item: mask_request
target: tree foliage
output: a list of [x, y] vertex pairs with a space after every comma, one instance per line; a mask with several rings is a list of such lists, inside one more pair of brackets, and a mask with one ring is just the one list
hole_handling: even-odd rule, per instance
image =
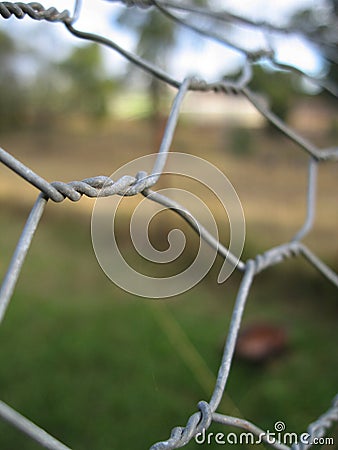
[[[171, 20], [155, 8], [151, 8], [144, 10], [137, 8], [133, 10], [129, 8], [123, 10], [118, 18], [118, 23], [124, 26], [137, 35], [138, 39], [136, 49], [136, 53], [145, 59], [155, 64], [165, 70], [168, 70], [168, 62], [172, 52], [176, 47], [179, 37], [179, 28], [173, 20]], [[152, 114], [156, 127], [161, 115], [161, 106], [160, 99], [163, 93], [163, 87], [161, 82], [154, 77], [150, 82], [148, 86], [149, 97], [151, 102]], [[195, 0], [196, 5], [202, 5], [207, 3], [207, 0]], [[132, 70], [135, 67], [130, 66]]]
[[[52, 125], [55, 118], [62, 113], [69, 112], [75, 112], [98, 120], [107, 114], [110, 100], [117, 82], [109, 78], [105, 71], [104, 62], [100, 47], [96, 44], [91, 44], [77, 48], [67, 57], [59, 63], [47, 59], [37, 52], [27, 46], [24, 50], [16, 45], [15, 40], [5, 33], [0, 31], [0, 130], [18, 129], [23, 126], [35, 126], [38, 130], [47, 129]], [[36, 70], [34, 76], [27, 77], [25, 70], [27, 63]], [[25, 65], [21, 64], [24, 58]]]
[[[317, 7], [301, 9], [292, 16], [289, 21], [290, 29], [297, 30], [305, 35], [308, 41], [314, 48], [321, 60], [326, 79], [333, 88], [337, 90], [338, 82], [337, 59], [337, 54], [338, 35], [336, 26], [338, 10], [338, 2], [334, 0], [331, 7], [328, 6], [319, 10]], [[273, 70], [257, 64], [254, 68], [254, 75], [250, 86], [255, 90], [263, 93], [264, 92], [269, 100], [271, 109], [282, 119], [286, 121], [289, 110], [299, 99], [303, 90], [301, 86], [301, 78], [285, 71]], [[333, 96], [327, 94], [326, 101], [332, 101]]]
[[266, 97], [273, 112], [278, 115], [282, 119], [286, 121], [289, 110], [295, 103], [301, 94], [299, 86], [297, 86], [296, 81], [289, 72], [278, 71], [263, 67], [260, 65], [255, 65], [253, 68], [253, 78], [250, 84], [250, 86], [253, 90], [263, 94]]
[[108, 78], [105, 72], [103, 59], [100, 47], [96, 44], [89, 44], [87, 46], [76, 48], [70, 56], [59, 65], [60, 76], [63, 77], [66, 86], [65, 93], [66, 107], [70, 110], [75, 110], [86, 114], [94, 118], [102, 118], [107, 114], [109, 100], [116, 84], [117, 83]]
[[[320, 9], [316, 8], [306, 8], [301, 10], [292, 17], [290, 21], [291, 26], [304, 32], [322, 59], [326, 80], [337, 93], [338, 89], [338, 53], [337, 49], [338, 43], [338, 30], [337, 26], [338, 20], [338, 0], [332, 0], [327, 2], [326, 6]], [[328, 96], [328, 100], [335, 101], [332, 96]]]
[[25, 93], [20, 84], [15, 68], [16, 61], [15, 60], [18, 54], [18, 50], [16, 47], [15, 43], [8, 35], [1, 31], [0, 32], [0, 106], [0, 129], [3, 130], [18, 127], [24, 119], [26, 103]]

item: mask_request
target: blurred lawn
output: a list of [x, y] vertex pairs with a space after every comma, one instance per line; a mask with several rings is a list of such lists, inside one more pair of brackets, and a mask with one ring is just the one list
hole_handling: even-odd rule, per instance
[[[3, 400], [48, 430], [74, 449], [144, 449], [157, 440], [167, 438], [172, 426], [184, 425], [200, 399], [209, 399], [221, 355], [221, 350], [240, 278], [236, 274], [225, 285], [215, 286], [216, 269], [197, 287], [173, 300], [159, 302], [131, 297], [114, 286], [103, 274], [97, 264], [91, 246], [88, 218], [82, 216], [66, 218], [47, 212], [39, 228], [0, 333], [0, 383]], [[257, 278], [250, 295], [244, 322], [266, 320], [286, 326], [290, 337], [290, 348], [286, 355], [263, 367], [252, 367], [235, 360], [228, 385], [229, 400], [226, 395], [219, 410], [227, 414], [239, 414], [272, 431], [275, 420], [284, 420], [289, 431], [302, 432], [309, 422], [325, 411], [335, 393], [338, 373], [337, 357], [336, 290], [301, 261], [292, 261], [268, 271]], [[2, 273], [6, 266], [19, 232], [23, 216], [14, 210], [1, 220]], [[0, 423], [0, 448], [4, 450], [40, 448], [7, 425]], [[212, 426], [213, 430], [226, 431], [221, 427]], [[193, 442], [189, 448], [201, 447]]]
[[[158, 440], [168, 439], [172, 426], [185, 425], [189, 416], [196, 411], [198, 401], [210, 398], [240, 278], [236, 273], [223, 285], [217, 285], [216, 280], [221, 261], [217, 259], [214, 269], [198, 286], [174, 299], [159, 301], [135, 298], [123, 292], [107, 279], [98, 265], [91, 245], [89, 207], [82, 210], [80, 204], [93, 205], [84, 199], [78, 204], [57, 205], [49, 204], [37, 232], [0, 332], [0, 398], [76, 450], [145, 449]], [[286, 354], [264, 366], [252, 366], [236, 359], [233, 365], [226, 394], [219, 409], [222, 413], [239, 415], [270, 431], [277, 420], [285, 421], [288, 432], [303, 432], [309, 424], [328, 408], [337, 389], [338, 370], [337, 357], [337, 291], [300, 258], [269, 269], [255, 278], [244, 317], [244, 324], [264, 320], [286, 327], [291, 344]], [[304, 211], [291, 209], [304, 201], [304, 185], [294, 197], [291, 190], [306, 177], [300, 162], [289, 167], [287, 183], [282, 184], [287, 168], [277, 155], [266, 163], [264, 151], [244, 160], [226, 155], [224, 164], [216, 151], [207, 156], [234, 173], [234, 183], [243, 201], [248, 223], [248, 240], [244, 254], [251, 256], [283, 241], [296, 226]], [[30, 208], [26, 202], [16, 207], [6, 204], [4, 193], [0, 224], [0, 276], [4, 274]], [[328, 235], [330, 220], [338, 213], [330, 204], [318, 226], [313, 245], [325, 250], [320, 255], [337, 270], [334, 232]], [[40, 448], [10, 426], [0, 422], [0, 450], [31, 450]], [[55, 159], [70, 175], [74, 170], [80, 178], [107, 172], [85, 160], [90, 151], [82, 148], [85, 157], [76, 165], [70, 164], [79, 157], [75, 152], [69, 161], [66, 149], [63, 161], [57, 153]], [[24, 156], [24, 145], [10, 145], [17, 138], [9, 136], [7, 149], [14, 148], [25, 157], [24, 161], [40, 173], [51, 179], [42, 169], [57, 172], [57, 165], [30, 150]], [[328, 174], [321, 185], [327, 204], [335, 196], [331, 181], [336, 176], [328, 169]], [[178, 136], [178, 151], [187, 151], [195, 142], [190, 132]], [[276, 218], [271, 209], [275, 196], [284, 204], [286, 212]], [[127, 153], [117, 157], [116, 167], [136, 154]], [[102, 169], [109, 158], [115, 163], [115, 156], [106, 153], [102, 157]], [[149, 143], [145, 140], [137, 151], [144, 154]], [[225, 428], [212, 425], [211, 431], [228, 432]], [[264, 195], [270, 198], [270, 203], [256, 203]], [[241, 174], [245, 166], [250, 174], [249, 179]], [[26, 185], [16, 178], [13, 183], [21, 187]], [[197, 146], [195, 154], [203, 155], [203, 149]], [[130, 140], [130, 148], [134, 135], [124, 131]], [[187, 448], [204, 447], [193, 442]], [[272, 179], [277, 186], [270, 193]], [[280, 162], [282, 170], [273, 171]], [[204, 448], [220, 448], [214, 444]]]

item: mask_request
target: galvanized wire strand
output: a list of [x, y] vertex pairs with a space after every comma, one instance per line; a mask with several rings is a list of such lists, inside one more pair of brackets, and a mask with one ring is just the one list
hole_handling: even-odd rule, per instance
[[47, 201], [43, 194], [40, 194], [36, 202], [31, 211], [12, 258], [7, 271], [0, 288], [0, 325], [4, 317], [7, 308], [14, 291], [15, 286], [25, 259], [33, 238], [46, 205]]
[[5, 149], [0, 148], [0, 162], [1, 162], [28, 182], [42, 192], [47, 196], [53, 200], [57, 202], [63, 200], [64, 198], [59, 192], [44, 179], [38, 175], [29, 168], [22, 163], [13, 156], [4, 150]]
[[[215, 22], [222, 22], [233, 25], [234, 24], [256, 29], [270, 34], [281, 35], [286, 35], [295, 34], [300, 35], [319, 48], [332, 48], [332, 54], [336, 56], [335, 45], [329, 40], [325, 40], [320, 34], [316, 36], [316, 32], [305, 27], [301, 29], [297, 26], [289, 24], [285, 26], [270, 23], [263, 20], [255, 20], [242, 16], [238, 15], [223, 8], [218, 10], [192, 4], [184, 4], [169, 0], [109, 0], [113, 2], [118, 1], [128, 6], [136, 6], [144, 9], [156, 6], [167, 11], [172, 10], [189, 13], [192, 15], [196, 15], [211, 19]], [[173, 14], [172, 19], [181, 19]], [[333, 62], [337, 62], [337, 58], [333, 58]], [[245, 52], [245, 50], [239, 47], [238, 49]], [[252, 57], [256, 58], [254, 52]], [[270, 53], [273, 57], [274, 52]], [[322, 88], [326, 89], [325, 84]], [[188, 26], [190, 24], [185, 22]], [[199, 28], [195, 26], [193, 28]], [[256, 56], [259, 58], [259, 54]]]
[[[150, 200], [155, 201], [178, 214], [210, 245], [224, 258], [228, 260], [244, 273], [236, 299], [215, 386], [209, 402], [204, 401], [198, 402], [198, 411], [191, 415], [185, 427], [174, 427], [169, 440], [153, 444], [152, 450], [179, 448], [187, 444], [199, 433], [208, 429], [212, 422], [235, 426], [258, 435], [264, 431], [244, 419], [231, 417], [216, 412], [222, 398], [230, 372], [237, 338], [246, 303], [255, 275], [290, 258], [302, 256], [330, 282], [338, 288], [338, 275], [307, 247], [301, 241], [313, 229], [317, 188], [316, 180], [319, 163], [338, 161], [338, 147], [320, 149], [288, 126], [247, 87], [252, 79], [252, 61], [264, 57], [278, 68], [288, 70], [302, 76], [309, 76], [296, 68], [276, 61], [273, 48], [253, 54], [223, 39], [222, 43], [244, 53], [246, 58], [241, 74], [236, 81], [224, 79], [211, 83], [195, 78], [188, 78], [181, 82], [147, 61], [121, 47], [111, 40], [99, 35], [78, 30], [72, 26], [81, 12], [81, 0], [76, 0], [72, 16], [68, 11], [58, 12], [56, 8], [45, 9], [40, 3], [0, 2], [0, 16], [6, 19], [12, 16], [22, 19], [26, 14], [33, 19], [64, 23], [70, 33], [79, 38], [99, 43], [118, 52], [121, 56], [160, 80], [178, 89], [151, 174], [140, 171], [135, 175], [126, 175], [115, 181], [106, 176], [97, 176], [78, 181], [65, 182], [57, 181], [50, 183], [19, 161], [9, 153], [0, 148], [0, 162], [40, 191], [38, 198], [32, 209], [13, 255], [0, 289], [0, 322], [2, 321], [12, 296], [22, 267], [47, 202], [49, 198], [55, 202], [62, 202], [66, 197], [72, 201], [79, 201], [83, 195], [94, 198], [114, 195], [131, 196], [141, 193]], [[303, 224], [293, 238], [246, 261], [239, 260], [201, 225], [187, 208], [151, 189], [157, 182], [163, 172], [174, 136], [184, 98], [188, 90], [209, 91], [243, 95], [251, 102], [258, 112], [307, 153], [310, 157], [306, 203], [306, 216]], [[118, 0], [129, 6], [156, 7], [170, 19], [189, 27], [211, 39], [220, 37], [176, 16], [172, 10], [201, 15], [219, 21], [242, 24], [273, 32], [286, 33], [295, 32], [291, 27], [282, 29], [263, 22], [256, 22], [224, 11], [220, 12], [169, 0]], [[47, 448], [54, 450], [70, 450], [61, 443], [4, 403], [0, 401], [0, 417], [7, 421]], [[308, 427], [308, 433], [311, 438], [324, 436], [334, 421], [338, 421], [338, 396], [333, 406]], [[267, 441], [269, 445], [279, 450], [287, 450], [286, 446], [280, 443]], [[291, 450], [305, 450], [312, 445], [297, 443]], [[312, 79], [318, 86], [325, 87], [325, 80]], [[337, 95], [336, 86], [327, 89]], [[305, 32], [306, 37], [314, 38]]]
[[73, 13], [70, 19], [70, 23], [74, 24], [78, 19], [79, 18], [82, 6], [82, 0], [75, 0], [75, 3]]
[[[274, 57], [274, 51], [270, 49], [266, 50], [262, 49], [251, 52], [213, 33], [212, 31], [208, 32], [183, 21], [182, 19], [171, 14], [168, 10], [164, 8], [162, 3], [156, 0], [152, 3], [160, 10], [173, 20], [211, 39], [213, 39], [229, 47], [246, 55], [246, 58], [251, 61], [259, 60], [264, 58], [268, 60], [279, 69], [291, 71], [307, 78], [333, 95], [338, 96], [338, 87], [331, 83], [324, 83], [321, 79], [311, 76], [299, 69], [285, 63], [278, 62]], [[129, 61], [138, 67], [168, 84], [176, 88], [180, 86], [181, 82], [168, 74], [157, 66], [124, 49], [113, 41], [99, 35], [91, 33], [87, 33], [74, 28], [67, 20], [65, 24], [71, 33], [80, 38], [103, 44], [115, 50]], [[221, 80], [215, 82], [209, 83], [203, 80], [196, 79], [195, 82], [190, 84], [190, 89], [204, 91], [213, 90], [216, 92], [220, 90], [227, 92], [226, 88], [227, 84], [231, 85], [231, 81]], [[246, 83], [240, 85], [240, 88], [244, 88], [250, 80], [249, 78]]]
[[[8, 18], [14, 15], [18, 18], [23, 18], [26, 14], [33, 19], [38, 20], [46, 20], [52, 22], [63, 22], [71, 33], [79, 38], [102, 44], [111, 48], [138, 67], [168, 84], [176, 88], [180, 86], [181, 82], [170, 75], [153, 64], [126, 50], [113, 41], [102, 36], [93, 33], [89, 33], [76, 29], [72, 25], [77, 20], [81, 7], [81, 0], [76, 0], [73, 15], [70, 15], [69, 11], [58, 12], [56, 8], [50, 8], [46, 10], [41, 4], [36, 2], [27, 4], [20, 2], [15, 3], [9, 2], [0, 2], [0, 13], [4, 18]], [[185, 5], [185, 6], [169, 2], [140, 0], [128, 2], [128, 0], [124, 3], [132, 4], [136, 4], [143, 7], [156, 6], [164, 13], [183, 25], [189, 27], [211, 39], [215, 39], [224, 44], [246, 55], [250, 61], [257, 60], [264, 58], [269, 60], [272, 64], [281, 69], [292, 71], [299, 75], [305, 76], [322, 88], [336, 96], [338, 95], [338, 87], [331, 83], [325, 83], [320, 79], [313, 77], [299, 69], [285, 63], [281, 63], [275, 60], [274, 55], [274, 51], [271, 49], [266, 50], [262, 49], [252, 52], [246, 50], [210, 31], [203, 30], [191, 24], [186, 22], [173, 14], [165, 8], [166, 6], [210, 16], [221, 20], [222, 14], [219, 16], [211, 11]], [[215, 83], [208, 83], [202, 80], [195, 80], [195, 83], [191, 83], [190, 90], [222, 90], [222, 81]], [[230, 13], [223, 11], [223, 15], [236, 21], [240, 17]], [[264, 25], [259, 22], [255, 23], [245, 19], [244, 21], [251, 25], [257, 27]]]
[[255, 273], [255, 265], [254, 261], [250, 260], [246, 262], [246, 267], [242, 282], [239, 288], [235, 304], [233, 310], [232, 316], [222, 360], [219, 369], [215, 388], [209, 403], [213, 412], [215, 412], [221, 400], [229, 374], [236, 343], [239, 330], [247, 298], [249, 293], [250, 287], [253, 281]]
[[152, 2], [163, 15], [180, 25], [194, 31], [195, 32], [200, 35], [206, 37], [215, 41], [246, 55], [251, 61], [255, 61], [260, 59], [263, 57], [271, 58], [274, 54], [270, 50], [262, 49], [258, 51], [251, 51], [247, 50], [233, 42], [221, 36], [215, 32], [211, 29], [206, 30], [199, 26], [187, 21], [176, 15], [172, 13], [157, 0], [152, 0]]
[[299, 231], [295, 235], [291, 240], [294, 241], [299, 241], [307, 235], [311, 229], [313, 225], [315, 217], [316, 196], [317, 188], [317, 180], [318, 164], [315, 160], [311, 158], [309, 163], [308, 174], [307, 198], [306, 205], [307, 208], [306, 213], [306, 218], [304, 223]]
[[294, 67], [290, 64], [284, 63], [278, 61], [274, 58], [269, 60], [269, 61], [276, 70], [282, 70], [292, 72], [298, 76], [304, 77], [316, 85], [320, 88], [326, 91], [333, 96], [338, 97], [338, 85], [331, 81], [325, 79], [312, 76], [306, 73], [299, 68]]
[[338, 393], [333, 400], [331, 407], [315, 421], [308, 426], [306, 435], [307, 433], [306, 439], [302, 439], [308, 442], [299, 442], [292, 445], [291, 450], [306, 450], [312, 447], [312, 445], [316, 443], [314, 440], [320, 438], [322, 438], [333, 425], [334, 423], [338, 422]]
[[213, 394], [210, 401], [207, 403], [203, 401], [198, 404], [200, 411], [192, 415], [189, 419], [185, 427], [176, 427], [172, 430], [171, 437], [166, 441], [159, 442], [153, 445], [150, 450], [159, 450], [180, 448], [188, 443], [196, 435], [209, 427], [212, 421], [212, 415], [216, 410], [222, 398], [230, 370], [232, 360], [242, 317], [249, 290], [255, 274], [255, 265], [254, 261], [248, 261], [246, 265], [246, 269], [238, 292], [233, 312], [225, 346]]
[[27, 3], [19, 2], [14, 3], [10, 2], [0, 2], [0, 16], [6, 19], [10, 18], [13, 14], [17, 19], [22, 19], [26, 15], [35, 20], [45, 20], [51, 22], [64, 22], [62, 23], [73, 21], [69, 11], [67, 10], [60, 12], [55, 8], [53, 7], [46, 9], [40, 3], [36, 2]]
[[297, 144], [314, 159], [317, 161], [330, 161], [328, 160], [337, 161], [338, 159], [338, 148], [335, 147], [330, 149], [320, 149], [288, 126], [264, 104], [260, 98], [248, 88], [246, 86], [240, 90], [244, 95], [252, 104], [265, 118], [285, 135]]
[[0, 161], [10, 169], [41, 191], [49, 198], [56, 202], [60, 202], [67, 198], [73, 201], [78, 201], [84, 195], [91, 197], [105, 197], [116, 194], [121, 195], [135, 195], [141, 192], [146, 188], [152, 187], [158, 180], [164, 168], [177, 125], [180, 112], [180, 108], [192, 80], [188, 78], [181, 85], [175, 98], [172, 106], [164, 133], [161, 145], [159, 150], [150, 176], [146, 176], [143, 180], [138, 176], [124, 176], [115, 182], [106, 176], [99, 176], [85, 179], [81, 181], [74, 181], [67, 183], [57, 181], [50, 183], [37, 174], [5, 150], [0, 147]]
[[302, 256], [330, 282], [338, 287], [338, 275], [331, 269], [309, 249], [302, 243], [297, 241], [291, 241], [284, 244], [271, 248], [262, 254], [256, 255], [255, 259], [256, 265], [256, 274], [272, 266], [280, 263], [289, 258], [300, 255]]
[[[338, 86], [333, 83], [324, 82], [320, 79], [310, 75], [298, 68], [286, 63], [281, 63], [276, 58], [275, 51], [270, 45], [267, 49], [262, 48], [255, 51], [250, 51], [238, 45], [234, 42], [223, 37], [213, 31], [212, 25], [207, 30], [195, 24], [185, 20], [175, 14], [171, 13], [161, 0], [151, 0], [153, 5], [168, 18], [181, 25], [207, 38], [224, 45], [245, 55], [247, 60], [251, 62], [263, 60], [264, 59], [270, 61], [273, 66], [277, 69], [291, 71], [298, 75], [308, 79], [333, 95], [338, 96]], [[205, 10], [200, 10], [183, 6], [182, 8], [176, 8], [187, 10], [203, 15], [208, 15]], [[213, 19], [222, 20], [223, 15], [221, 13], [218, 15], [212, 15]], [[246, 25], [258, 27], [260, 26], [249, 21], [244, 21]], [[238, 17], [230, 13], [228, 17], [229, 20], [233, 19], [238, 21]], [[287, 27], [283, 30], [287, 32]]]
[[[259, 112], [281, 131], [298, 144], [315, 159], [320, 160], [338, 159], [338, 149], [320, 150], [289, 127], [268, 108], [263, 104], [252, 91], [245, 86], [250, 81], [250, 77], [243, 77], [240, 87], [225, 80], [215, 83], [208, 83], [202, 80], [194, 79], [190, 81], [189, 88], [192, 90], [199, 90], [203, 91], [212, 90], [216, 92], [220, 90], [226, 93], [231, 92], [231, 88], [235, 89], [235, 93], [240, 93], [247, 97], [250, 102], [254, 105]], [[78, 30], [73, 27], [68, 12], [58, 13], [54, 7], [52, 12], [43, 9], [41, 5], [35, 6], [35, 11], [32, 7], [24, 9], [20, 3], [23, 15], [27, 11], [31, 11], [31, 17], [40, 19], [45, 18], [50, 21], [52, 17], [60, 21], [63, 21], [70, 32], [79, 38], [96, 42], [114, 49], [128, 60], [137, 66], [170, 85], [177, 88], [181, 86], [181, 83], [162, 70], [139, 57], [127, 51], [111, 40], [93, 33], [89, 33]], [[9, 2], [1, 2], [0, 7], [2, 3], [8, 8]], [[18, 9], [18, 4], [15, 4]]]
[[42, 192], [33, 208], [13, 256], [0, 290], [0, 324], [3, 319], [28, 250], [44, 209], [47, 197], [58, 203], [66, 198], [76, 202], [84, 195], [92, 198], [116, 195], [132, 196], [141, 193], [153, 200], [174, 210], [184, 218], [203, 239], [221, 255], [240, 270], [244, 270], [244, 263], [237, 258], [205, 229], [184, 207], [164, 196], [149, 190], [158, 180], [164, 168], [177, 124], [181, 106], [192, 79], [186, 79], [182, 84], [174, 100], [160, 148], [150, 176], [144, 172], [140, 172], [135, 176], [124, 176], [115, 182], [106, 176], [99, 176], [85, 179], [81, 181], [73, 181], [68, 183], [60, 182], [49, 183], [6, 151], [0, 148], [0, 161], [5, 165]]
[[42, 192], [48, 198], [56, 202], [60, 202], [67, 198], [73, 201], [79, 201], [83, 194], [92, 197], [103, 197], [116, 194], [123, 195], [128, 188], [137, 182], [137, 178], [130, 176], [125, 176], [115, 182], [106, 176], [99, 176], [85, 179], [81, 181], [74, 181], [67, 183], [57, 181], [50, 183], [38, 175], [14, 157], [4, 150], [0, 148], [0, 161], [9, 168]]
[[242, 92], [244, 95], [261, 114], [271, 123], [278, 129], [295, 142], [302, 148], [311, 156], [316, 159], [320, 159], [319, 149], [314, 145], [310, 142], [301, 136], [295, 131], [290, 128], [277, 116], [264, 104], [260, 98], [248, 88], [243, 88]]
[[[268, 60], [277, 69], [291, 71], [298, 75], [308, 79], [333, 95], [338, 96], [338, 86], [333, 83], [324, 82], [320, 79], [310, 75], [300, 69], [286, 63], [279, 62], [276, 58], [275, 51], [271, 46], [254, 51], [250, 51], [223, 37], [213, 31], [212, 25], [207, 30], [172, 13], [169, 9], [171, 4], [172, 8], [211, 17], [219, 21], [223, 20], [230, 21], [234, 21], [262, 29], [265, 28], [269, 31], [277, 31], [287, 33], [292, 33], [291, 29], [287, 28], [274, 29], [274, 27], [269, 27], [267, 23], [261, 22], [255, 22], [248, 20], [241, 21], [239, 16], [225, 12], [214, 13], [202, 8], [178, 5], [174, 6], [169, 2], [164, 2], [160, 0], [151, 0], [152, 5], [156, 6], [158, 10], [167, 17], [177, 23], [209, 39], [213, 40], [245, 55], [247, 60], [251, 62], [263, 60]], [[245, 83], [242, 87], [246, 86], [250, 80]]]
[[[173, 87], [177, 88], [181, 86], [181, 81], [172, 77], [166, 72], [162, 70], [157, 66], [126, 50], [113, 41], [100, 35], [79, 30], [73, 27], [73, 24], [80, 8], [80, 3], [76, 4], [73, 18], [68, 11], [60, 13], [54, 8], [44, 9], [42, 5], [37, 3], [27, 4], [4, 2], [0, 2], [0, 13], [4, 18], [8, 18], [13, 14], [18, 18], [23, 18], [26, 14], [33, 19], [38, 20], [58, 21], [64, 23], [71, 34], [75, 35], [76, 37], [98, 43], [113, 49], [130, 62], [136, 66], [163, 81]], [[203, 80], [193, 79], [190, 83], [189, 89], [194, 90], [213, 90], [215, 91], [222, 90], [227, 93], [227, 84], [231, 86], [231, 82], [227, 82], [222, 80], [216, 83], [208, 83]], [[228, 44], [233, 48], [236, 49], [235, 45]], [[246, 79], [246, 84], [250, 80]], [[240, 87], [244, 86], [242, 82]]]
[[78, 38], [101, 44], [116, 51], [127, 60], [143, 70], [170, 85], [177, 88], [179, 87], [181, 83], [162, 70], [158, 67], [128, 51], [123, 48], [117, 44], [113, 41], [109, 39], [99, 35], [79, 30], [75, 28], [69, 23], [65, 23], [66, 27], [68, 28], [69, 32]]
[[14, 426], [23, 433], [39, 444], [43, 447], [50, 450], [72, 450], [66, 446], [34, 423], [0, 400], [0, 417], [5, 421]]
[[[294, 29], [290, 26], [284, 27], [275, 26], [264, 21], [255, 21], [237, 15], [224, 10], [215, 11], [194, 5], [183, 4], [171, 1], [153, 0], [107, 0], [112, 2], [123, 3], [127, 6], [136, 6], [142, 9], [146, 9], [154, 6], [166, 16], [177, 23], [194, 31], [199, 34], [229, 47], [243, 54], [252, 61], [264, 59], [270, 61], [272, 65], [278, 69], [283, 70], [291, 71], [300, 76], [305, 77], [333, 95], [338, 96], [338, 86], [332, 82], [325, 81], [320, 78], [312, 76], [298, 68], [286, 63], [282, 63], [277, 60], [274, 49], [270, 47], [269, 48], [251, 52], [233, 42], [222, 37], [213, 31], [213, 26], [208, 31], [197, 25], [185, 20], [171, 12], [171, 9], [190, 13], [213, 19], [219, 22], [223, 21], [227, 23], [236, 23], [250, 27], [256, 28], [271, 33], [279, 33], [286, 34], [299, 33], [299, 29]], [[306, 33], [305, 37], [310, 38]]]
[[308, 248], [303, 244], [299, 244], [299, 251], [302, 256], [314, 267], [329, 281], [335, 286], [338, 287], [338, 274], [336, 273], [331, 269], [319, 258]]
[[141, 9], [147, 9], [160, 3], [161, 7], [179, 11], [191, 13], [205, 17], [208, 17], [218, 21], [226, 22], [231, 24], [236, 23], [250, 27], [256, 28], [260, 30], [263, 29], [269, 32], [274, 32], [282, 34], [288, 34], [292, 33], [303, 34], [307, 37], [309, 36], [313, 37], [312, 34], [307, 33], [305, 29], [301, 29], [289, 25], [285, 26], [270, 23], [264, 20], [255, 20], [234, 13], [226, 10], [223, 8], [218, 9], [214, 8], [212, 9], [194, 4], [184, 3], [171, 0], [105, 0], [111, 3], [121, 3], [128, 7], [138, 7]]
[[268, 438], [267, 432], [261, 429], [254, 424], [246, 420], [218, 413], [213, 413], [212, 416], [213, 422], [218, 423], [224, 425], [235, 427], [250, 433], [254, 436], [259, 438], [260, 442], [264, 442], [268, 444], [273, 448], [280, 450], [289, 450], [289, 447], [277, 441], [275, 442]]
[[[175, 88], [179, 88], [182, 84], [182, 82], [161, 69], [157, 66], [126, 50], [113, 41], [100, 35], [95, 34], [82, 31], [75, 28], [69, 23], [65, 21], [65, 24], [70, 33], [79, 38], [82, 39], [98, 43], [114, 50], [137, 67], [145, 71], [158, 79]], [[222, 80], [210, 83], [196, 77], [192, 77], [190, 83], [189, 90], [196, 91], [219, 91], [228, 92], [228, 88], [231, 87], [238, 91], [236, 84]]]
[[[126, 50], [113, 41], [97, 34], [85, 32], [74, 28], [73, 23], [77, 20], [81, 6], [80, 0], [77, 0], [72, 17], [67, 9], [61, 13], [54, 8], [45, 9], [41, 4], [37, 3], [26, 4], [22, 3], [0, 2], [0, 13], [4, 18], [8, 18], [13, 14], [19, 18], [23, 18], [27, 13], [32, 19], [39, 20], [45, 20], [55, 22], [63, 22], [71, 33], [79, 38], [102, 44], [113, 49], [136, 66], [172, 86], [178, 88], [182, 83], [170, 75], [153, 64]], [[206, 36], [212, 39], [216, 39], [235, 50], [245, 54], [250, 61], [266, 58], [277, 67], [295, 72], [299, 75], [305, 76], [322, 88], [327, 90], [334, 95], [338, 95], [337, 86], [325, 84], [319, 79], [310, 76], [299, 69], [287, 64], [280, 63], [274, 59], [274, 53], [271, 49], [267, 50], [262, 49], [255, 52], [250, 52], [235, 45], [236, 44], [214, 35], [212, 31], [209, 33], [183, 21], [182, 25], [185, 25]], [[231, 87], [231, 81], [221, 81], [210, 83], [197, 79], [189, 85], [191, 90], [210, 90], [227, 92], [227, 84]], [[172, 14], [164, 8], [165, 3], [156, 1], [152, 3], [167, 14]], [[177, 21], [182, 22], [180, 18], [176, 17]], [[247, 85], [241, 84], [241, 88]]]
[[189, 210], [175, 201], [161, 194], [147, 188], [142, 191], [143, 195], [150, 200], [154, 201], [177, 213], [181, 217], [198, 233], [201, 238], [217, 251], [217, 253], [227, 260], [239, 270], [242, 271], [245, 269], [245, 263], [239, 259], [229, 251], [229, 249], [222, 245], [222, 243], [211, 234], [209, 232], [205, 227], [203, 227], [189, 211]]
[[[232, 316], [230, 327], [228, 332], [227, 339], [214, 391], [208, 406], [191, 416], [187, 423], [186, 427], [177, 427], [173, 429], [170, 439], [166, 441], [159, 442], [153, 445], [150, 450], [159, 450], [179, 448], [183, 446], [200, 432], [200, 423], [203, 421], [210, 424], [213, 420], [220, 423], [226, 422], [225, 416], [219, 415], [214, 420], [214, 414], [222, 398], [231, 367], [235, 347], [242, 317], [244, 311], [245, 305], [255, 274], [262, 270], [295, 254], [301, 253], [332, 282], [338, 287], [338, 275], [331, 273], [329, 269], [304, 246], [297, 242], [287, 244], [271, 250], [264, 255], [258, 256], [255, 261], [251, 260], [247, 261], [245, 273], [240, 287], [238, 293]], [[242, 428], [248, 429], [254, 433], [263, 431], [251, 423], [251, 429], [248, 428], [248, 422], [238, 419], [238, 426], [243, 425]], [[289, 448], [277, 442], [273, 444], [268, 439], [262, 439], [273, 447], [282, 450]], [[338, 420], [335, 406], [334, 413], [334, 420]], [[322, 419], [318, 421], [322, 425]], [[199, 407], [203, 403], [199, 402]]]
[[183, 82], [179, 89], [172, 106], [163, 137], [154, 166], [152, 170], [151, 174], [148, 178], [152, 184], [147, 184], [147, 187], [149, 187], [157, 182], [164, 169], [165, 165], [176, 128], [178, 120], [180, 115], [180, 111], [182, 103], [186, 95], [193, 80], [190, 78], [186, 78]]

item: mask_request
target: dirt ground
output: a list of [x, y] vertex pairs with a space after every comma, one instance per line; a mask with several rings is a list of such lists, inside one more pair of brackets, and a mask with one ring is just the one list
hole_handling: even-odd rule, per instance
[[[280, 244], [293, 236], [305, 218], [308, 158], [304, 151], [277, 132], [268, 132], [262, 129], [243, 130], [249, 137], [245, 143], [248, 148], [245, 154], [236, 154], [234, 149], [239, 131], [217, 125], [198, 125], [182, 120], [176, 131], [171, 151], [187, 153], [201, 157], [218, 167], [228, 178], [235, 188], [243, 207], [247, 229], [247, 239], [256, 246], [265, 247]], [[29, 130], [5, 134], [1, 138], [2, 147], [48, 181], [71, 181], [99, 175], [110, 175], [129, 161], [158, 150], [163, 130], [153, 130], [150, 123], [144, 120], [115, 121], [103, 125], [79, 124], [67, 127], [65, 123], [50, 130]], [[338, 164], [321, 164], [318, 177], [318, 200], [315, 226], [306, 241], [314, 250], [324, 257], [337, 262], [338, 246], [335, 236], [338, 222], [337, 194], [338, 188]], [[0, 199], [2, 204], [26, 208], [33, 203], [38, 191], [5, 167], [0, 165]], [[165, 176], [158, 186], [177, 186], [193, 191], [197, 195], [201, 195], [217, 220], [221, 220], [219, 204], [212, 194], [200, 191], [198, 185]], [[93, 199], [83, 198], [75, 205], [68, 200], [57, 206], [64, 212], [90, 214], [94, 203]], [[125, 214], [136, 201], [128, 199], [128, 206], [124, 205]]]

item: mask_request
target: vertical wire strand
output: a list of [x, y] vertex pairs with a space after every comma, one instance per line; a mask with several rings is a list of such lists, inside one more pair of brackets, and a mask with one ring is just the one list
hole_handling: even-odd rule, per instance
[[1, 324], [13, 293], [25, 259], [33, 238], [46, 205], [47, 201], [43, 194], [40, 194], [33, 207], [28, 218], [13, 255], [7, 272], [2, 283], [0, 290], [0, 324]]

